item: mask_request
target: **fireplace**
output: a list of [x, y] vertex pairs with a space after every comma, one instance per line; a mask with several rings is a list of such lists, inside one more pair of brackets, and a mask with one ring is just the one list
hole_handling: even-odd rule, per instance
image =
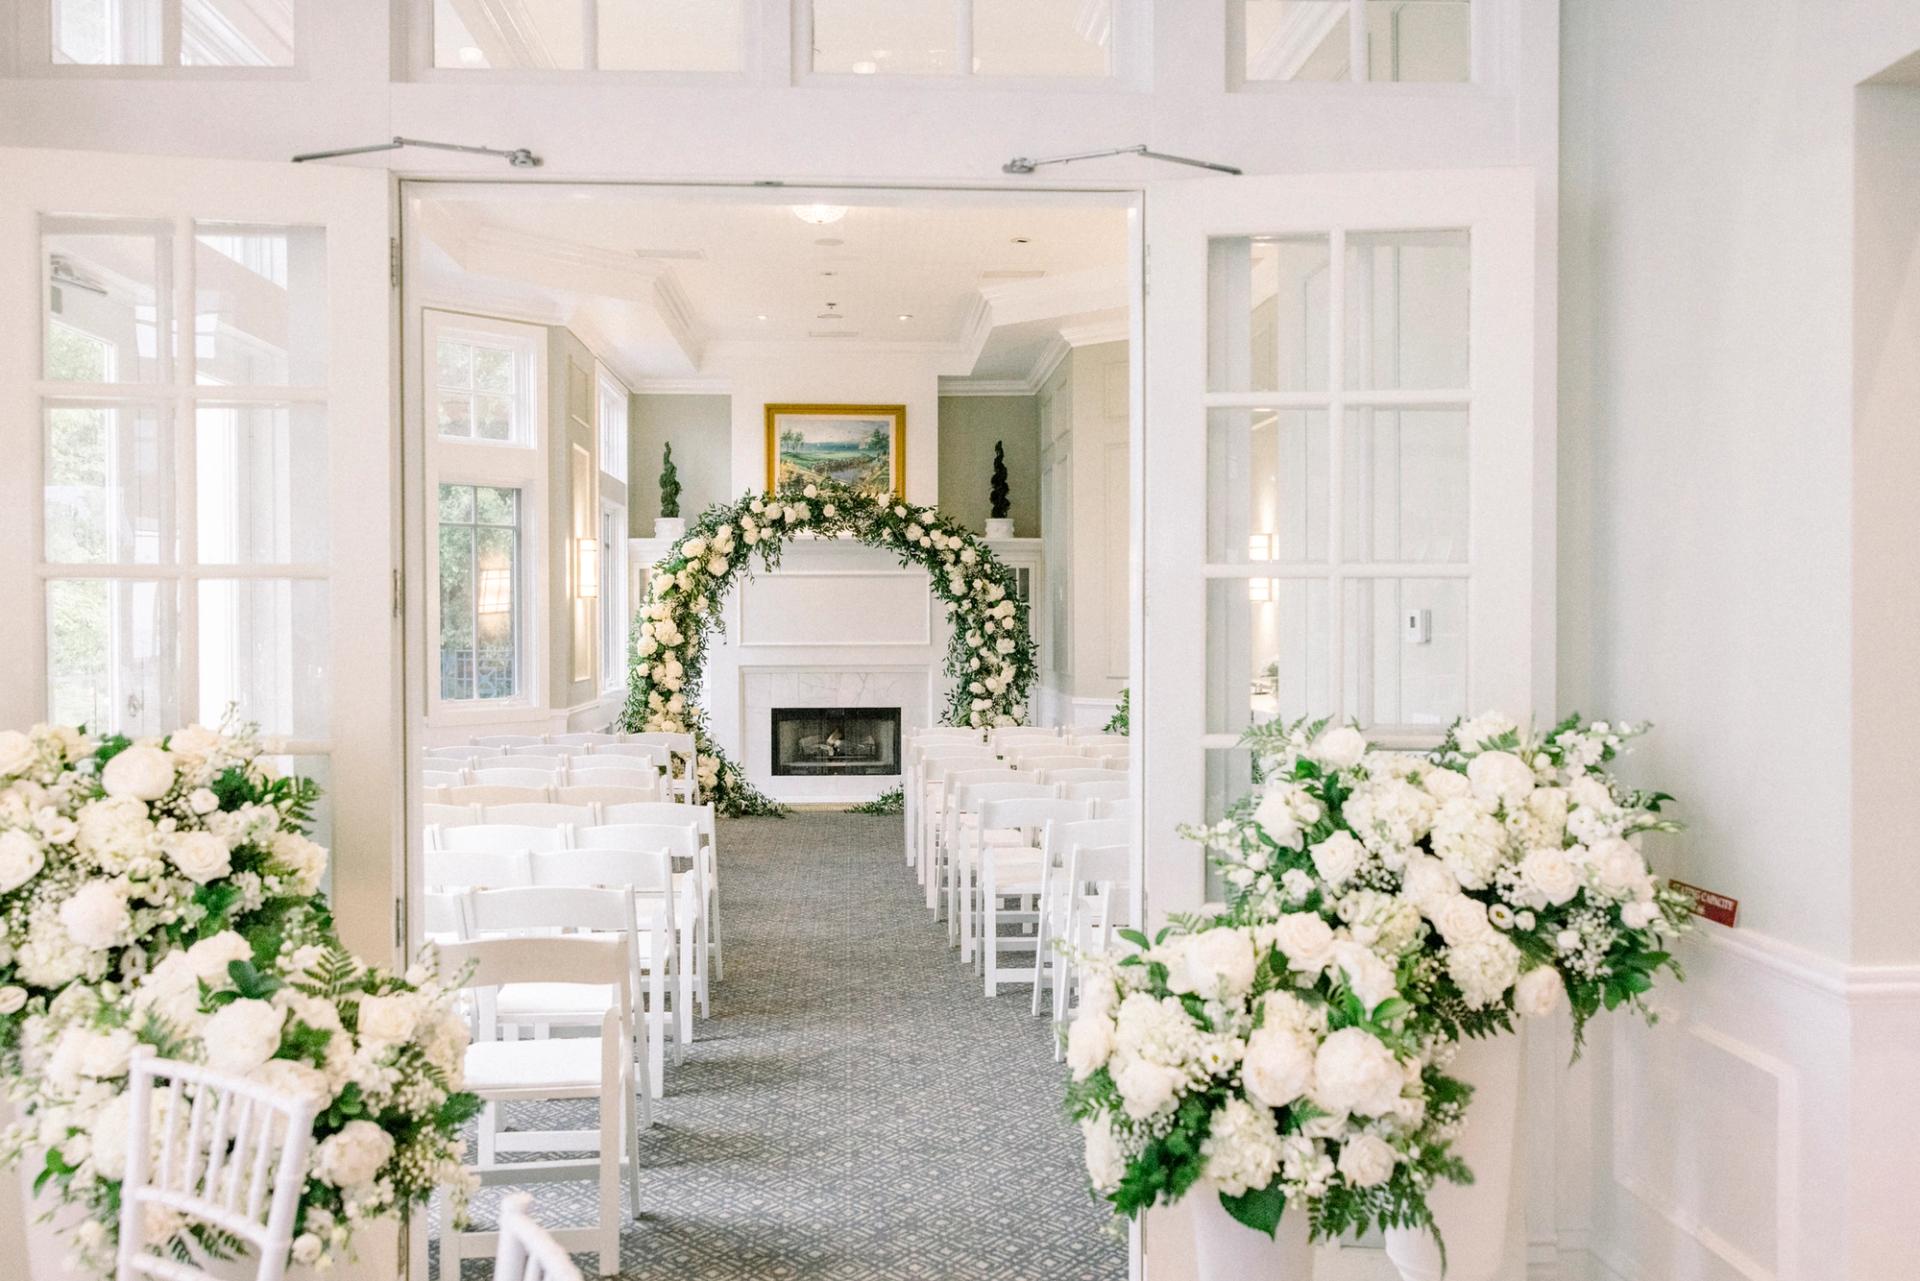
[[774, 708], [771, 715], [772, 773], [777, 776], [838, 776], [893, 775], [900, 773], [901, 715], [900, 708]]

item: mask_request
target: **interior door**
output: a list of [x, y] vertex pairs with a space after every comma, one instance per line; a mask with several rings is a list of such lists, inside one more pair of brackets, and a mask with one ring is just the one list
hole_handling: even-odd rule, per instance
[[318, 837], [333, 850], [332, 893], [343, 938], [365, 957], [394, 953], [393, 891], [400, 808], [395, 470], [391, 409], [390, 194], [384, 171], [11, 148], [0, 159], [0, 414], [9, 462], [0, 472], [0, 529], [9, 548], [0, 650], [10, 657], [0, 685], [0, 724], [18, 726], [49, 718], [154, 735], [193, 721], [217, 725], [230, 707], [276, 741], [285, 767], [316, 777], [326, 790]]

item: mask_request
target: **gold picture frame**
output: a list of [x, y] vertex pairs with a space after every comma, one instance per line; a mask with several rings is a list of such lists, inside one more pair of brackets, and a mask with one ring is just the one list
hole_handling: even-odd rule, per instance
[[[906, 455], [906, 406], [897, 405], [807, 404], [766, 404], [766, 487], [772, 491], [817, 480], [833, 480], [878, 497], [889, 494], [904, 499]], [[879, 482], [882, 476], [887, 477], [884, 489]]]

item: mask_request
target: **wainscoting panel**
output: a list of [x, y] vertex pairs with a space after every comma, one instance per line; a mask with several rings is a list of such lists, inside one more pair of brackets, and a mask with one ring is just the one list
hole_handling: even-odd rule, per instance
[[781, 572], [759, 576], [743, 585], [739, 606], [741, 646], [926, 646], [932, 642], [930, 604], [932, 600], [924, 572]]

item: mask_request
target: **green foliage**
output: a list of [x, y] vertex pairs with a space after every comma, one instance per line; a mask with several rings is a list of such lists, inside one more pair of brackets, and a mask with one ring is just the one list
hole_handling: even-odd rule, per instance
[[1104, 727], [1104, 732], [1130, 735], [1130, 688], [1122, 687], [1116, 710]]
[[1002, 442], [996, 440], [990, 486], [990, 515], [996, 519], [1006, 519], [1010, 511], [1010, 486]]
[[1286, 1196], [1276, 1183], [1261, 1189], [1253, 1189], [1237, 1197], [1220, 1194], [1220, 1203], [1232, 1217], [1241, 1223], [1270, 1237], [1274, 1236], [1286, 1205]]
[[848, 812], [855, 814], [881, 816], [902, 814], [904, 810], [904, 788], [897, 786], [870, 800], [850, 806]]
[[671, 442], [664, 444], [662, 469], [658, 479], [660, 495], [660, 516], [676, 519], [680, 514], [679, 500], [682, 489], [672, 457]]

